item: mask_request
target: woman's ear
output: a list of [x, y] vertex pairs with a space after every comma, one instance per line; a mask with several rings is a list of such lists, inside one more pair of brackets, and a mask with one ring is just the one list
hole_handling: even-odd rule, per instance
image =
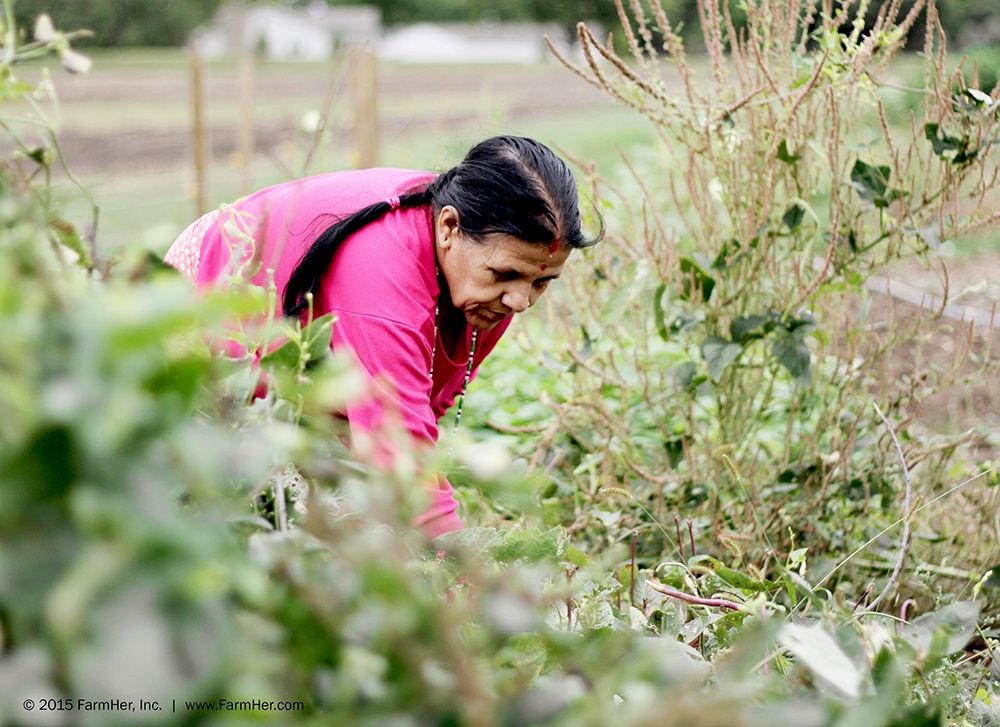
[[435, 225], [436, 240], [438, 245], [443, 249], [447, 249], [453, 244], [461, 230], [460, 217], [457, 209], [450, 205], [445, 205], [438, 214]]

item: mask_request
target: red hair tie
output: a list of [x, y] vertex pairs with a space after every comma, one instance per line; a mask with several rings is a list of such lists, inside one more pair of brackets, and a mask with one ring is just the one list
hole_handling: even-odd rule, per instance
[[386, 200], [389, 205], [391, 210], [399, 209], [400, 205], [400, 200], [399, 196], [393, 196]]

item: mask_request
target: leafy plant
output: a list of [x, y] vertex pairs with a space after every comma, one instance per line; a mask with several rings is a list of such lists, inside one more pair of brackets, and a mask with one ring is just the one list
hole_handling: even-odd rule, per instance
[[[739, 543], [764, 571], [799, 543], [832, 565], [876, 534], [911, 517], [900, 509], [903, 470], [929, 457], [927, 472], [942, 472], [961, 438], [933, 446], [912, 423], [923, 398], [971, 375], [964, 358], [936, 355], [934, 335], [962, 335], [960, 348], [982, 364], [970, 334], [926, 313], [908, 314], [879, 302], [867, 285], [889, 263], [914, 256], [932, 265], [939, 245], [998, 219], [991, 191], [998, 172], [995, 150], [999, 135], [994, 101], [951, 91], [935, 4], [918, 2], [901, 15], [898, 4], [884, 7], [873, 27], [865, 24], [866, 3], [745, 2], [746, 27], [737, 29], [723, 3], [699, 2], [707, 59], [690, 59], [665, 7], [655, 3], [617, 3], [631, 58], [627, 61], [582, 24], [578, 31], [586, 61], [581, 67], [562, 59], [573, 72], [650, 120], [663, 144], [626, 161], [629, 177], [615, 182], [592, 173], [592, 196], [621, 231], [587, 259], [590, 273], [574, 277], [550, 324], [576, 344], [559, 362], [574, 386], [568, 402], [554, 402], [547, 443], [573, 498], [565, 501], [564, 518], [602, 545], [642, 533], [641, 552], [653, 559], [676, 549], [677, 542], [659, 526], [674, 512], [690, 513], [700, 534], [726, 535]], [[922, 14], [925, 19], [925, 80], [922, 115], [907, 125], [893, 125], [882, 96], [882, 75]], [[609, 528], [597, 526], [601, 488], [626, 488], [641, 506]], [[881, 406], [907, 442], [903, 460], [893, 453], [872, 402]], [[601, 315], [587, 318], [574, 301], [588, 301]], [[925, 481], [928, 495], [949, 483]], [[726, 460], [744, 474], [735, 478]]]

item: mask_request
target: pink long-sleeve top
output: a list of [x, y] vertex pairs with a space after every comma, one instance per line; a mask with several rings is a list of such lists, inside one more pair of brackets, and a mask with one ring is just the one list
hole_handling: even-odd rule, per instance
[[[417, 442], [432, 443], [438, 440], [438, 422], [461, 391], [468, 361], [471, 329], [467, 326], [453, 359], [442, 342], [434, 317], [439, 294], [432, 213], [429, 208], [396, 209], [347, 238], [324, 277], [314, 303], [314, 316], [335, 313], [331, 347], [347, 347], [367, 373], [371, 386], [370, 394], [346, 412], [354, 439], [378, 443], [386, 427], [398, 418]], [[330, 173], [269, 187], [198, 220], [178, 240], [164, 258], [203, 287], [223, 282], [234, 272], [234, 259], [262, 262], [250, 282], [266, 287], [271, 270], [280, 297], [297, 262], [320, 233], [339, 219], [375, 202], [387, 200], [432, 182], [434, 175], [400, 169], [375, 169]], [[462, 527], [452, 487], [442, 475], [430, 493], [430, 506], [415, 522], [430, 538]], [[510, 317], [492, 329], [479, 332], [472, 368], [473, 375], [510, 324]], [[385, 465], [390, 449], [382, 447], [375, 464]]]

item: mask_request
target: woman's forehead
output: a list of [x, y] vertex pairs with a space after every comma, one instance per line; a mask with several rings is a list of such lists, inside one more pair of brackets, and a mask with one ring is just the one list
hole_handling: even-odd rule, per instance
[[527, 242], [516, 237], [508, 235], [498, 235], [494, 240], [490, 240], [491, 248], [489, 258], [493, 264], [502, 260], [510, 265], [519, 263], [537, 268], [541, 266], [548, 268], [562, 267], [572, 250], [564, 245], [554, 249], [548, 244]]

